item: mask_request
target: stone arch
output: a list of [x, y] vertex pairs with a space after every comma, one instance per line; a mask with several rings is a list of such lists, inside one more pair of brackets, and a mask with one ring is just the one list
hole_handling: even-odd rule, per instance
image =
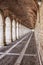
[[12, 43], [11, 42], [11, 21], [10, 17], [7, 16], [5, 19], [5, 34], [6, 44]]

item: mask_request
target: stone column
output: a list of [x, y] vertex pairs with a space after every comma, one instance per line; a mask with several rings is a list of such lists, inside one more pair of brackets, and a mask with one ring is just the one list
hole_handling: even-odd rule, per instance
[[19, 36], [21, 39], [21, 22], [19, 25]]
[[3, 18], [1, 14], [0, 15], [0, 46], [3, 46], [4, 44], [4, 40], [3, 29]]
[[22, 27], [21, 26], [22, 30], [21, 34], [22, 32], [22, 37], [24, 33], [23, 30], [23, 24]]
[[16, 28], [17, 39], [19, 39], [19, 23], [18, 22], [16, 23], [17, 29]]
[[5, 20], [4, 18], [3, 27], [3, 33], [4, 37], [3, 35], [4, 39], [4, 45], [6, 45], [6, 43], [5, 39], [6, 41], [5, 36]]
[[15, 20], [13, 18], [12, 25], [12, 40], [15, 41], [16, 39], [16, 35], [15, 24]]
[[5, 29], [5, 31], [6, 43], [7, 44], [11, 43], [11, 21], [9, 17], [8, 16], [5, 20], [5, 26], [6, 24]]

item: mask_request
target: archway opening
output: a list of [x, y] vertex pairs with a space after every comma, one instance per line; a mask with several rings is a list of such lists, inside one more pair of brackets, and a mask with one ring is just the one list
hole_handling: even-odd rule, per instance
[[5, 22], [5, 32], [6, 44], [12, 43], [11, 42], [11, 21], [10, 17], [6, 17]]

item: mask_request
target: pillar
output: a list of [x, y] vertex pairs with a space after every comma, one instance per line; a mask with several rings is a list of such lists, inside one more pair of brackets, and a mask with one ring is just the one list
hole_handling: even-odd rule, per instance
[[17, 29], [16, 30], [17, 38], [18, 40], [19, 36], [19, 23], [18, 22], [16, 23]]
[[0, 15], [0, 46], [3, 46], [4, 44], [4, 40], [3, 29], [3, 19], [1, 13]]
[[23, 24], [21, 28], [22, 28], [22, 37], [24, 33], [23, 31], [24, 29], [23, 30]]
[[19, 24], [19, 36], [21, 39], [21, 24]]
[[12, 25], [12, 40], [15, 41], [16, 39], [16, 35], [15, 24], [15, 20], [13, 18]]
[[11, 21], [9, 17], [8, 16], [5, 20], [5, 26], [6, 24], [5, 28], [5, 32], [6, 44], [12, 43], [11, 42], [11, 36], [12, 38], [11, 33]]

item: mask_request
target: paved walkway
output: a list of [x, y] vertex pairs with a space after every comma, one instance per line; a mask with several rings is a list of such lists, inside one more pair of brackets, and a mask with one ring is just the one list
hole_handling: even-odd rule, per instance
[[2, 48], [0, 48], [0, 65], [40, 65], [40, 61], [39, 60], [37, 51], [36, 42], [34, 34], [34, 32], [31, 32], [25, 35], [25, 36], [18, 40], [17, 40], [14, 42]]

